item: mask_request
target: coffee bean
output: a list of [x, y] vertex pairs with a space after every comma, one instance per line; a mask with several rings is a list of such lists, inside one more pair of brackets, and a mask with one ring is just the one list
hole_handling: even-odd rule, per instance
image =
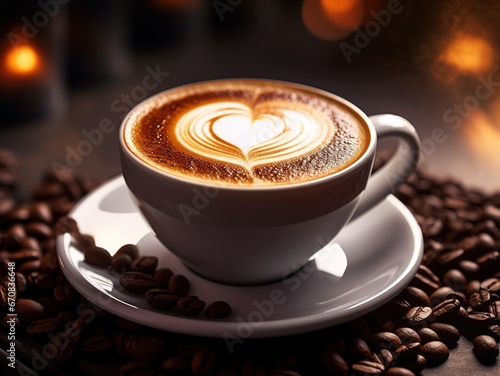
[[414, 342], [421, 342], [421, 339], [417, 332], [414, 329], [406, 327], [403, 327], [396, 329], [394, 333], [400, 338], [402, 344], [408, 344]]
[[454, 291], [451, 287], [447, 286], [443, 286], [434, 291], [429, 297], [431, 303], [430, 304], [431, 307], [435, 307], [438, 304], [444, 301], [449, 294], [454, 292]]
[[133, 244], [125, 244], [118, 249], [114, 256], [118, 257], [119, 256], [123, 254], [126, 254], [130, 256], [132, 260], [134, 260], [139, 257], [139, 251], [137, 246]]
[[334, 351], [326, 351], [321, 355], [321, 360], [323, 364], [328, 370], [332, 375], [347, 376], [349, 375], [349, 366], [342, 356], [338, 352]]
[[481, 289], [487, 290], [488, 292], [493, 293], [499, 293], [500, 291], [500, 279], [496, 278], [488, 278], [481, 283]]
[[46, 202], [35, 202], [31, 204], [30, 209], [29, 219], [32, 221], [41, 222], [50, 225], [53, 221], [53, 217], [52, 212], [49, 206]]
[[383, 365], [377, 362], [368, 361], [364, 360], [366, 361], [361, 361], [352, 365], [351, 368], [351, 374], [357, 376], [369, 376], [382, 375], [382, 372], [384, 372], [384, 368]]
[[477, 331], [481, 331], [486, 329], [495, 323], [496, 317], [492, 313], [480, 312], [476, 312], [472, 311], [474, 312], [469, 313], [467, 322], [469, 326]]
[[196, 316], [202, 312], [206, 305], [204, 301], [199, 299], [197, 296], [188, 296], [178, 300], [177, 306], [182, 313], [191, 316]]
[[194, 375], [200, 375], [204, 376], [207, 375], [211, 375], [215, 370], [219, 362], [220, 357], [217, 351], [211, 348], [206, 347], [202, 347], [196, 351], [191, 361], [191, 370]]
[[128, 291], [139, 294], [145, 294], [149, 290], [154, 288], [156, 284], [155, 280], [151, 275], [143, 273], [130, 271], [124, 273], [119, 280], [120, 284]]
[[372, 353], [367, 343], [363, 340], [359, 338], [353, 338], [348, 341], [347, 346], [347, 350], [350, 359], [354, 362], [364, 360], [368, 360], [372, 357]]
[[183, 355], [172, 355], [164, 359], [161, 366], [161, 370], [172, 372], [187, 372], [190, 368], [190, 360], [187, 356]]
[[424, 356], [426, 360], [428, 366], [432, 367], [437, 366], [443, 363], [448, 359], [449, 355], [449, 350], [447, 346], [443, 342], [437, 341], [432, 341], [423, 345], [420, 350], [420, 355]]
[[413, 372], [408, 369], [400, 367], [394, 367], [385, 371], [384, 375], [387, 376], [415, 376], [415, 374]]
[[148, 362], [144, 361], [130, 361], [121, 366], [120, 371], [120, 376], [154, 376], [154, 371]]
[[397, 359], [405, 360], [409, 360], [415, 358], [418, 354], [422, 345], [418, 342], [414, 342], [406, 345], [402, 345], [394, 351], [394, 357]]
[[418, 354], [415, 358], [407, 360], [398, 359], [395, 364], [398, 367], [404, 368], [409, 370], [416, 374], [420, 374], [427, 366], [427, 362], [425, 358], [422, 355]]
[[39, 241], [41, 242], [51, 237], [53, 234], [51, 227], [45, 223], [41, 222], [30, 222], [25, 225], [26, 234], [31, 237], [33, 237]]
[[73, 240], [76, 248], [81, 251], [85, 253], [88, 249], [96, 247], [95, 240], [92, 235], [86, 234], [82, 234], [78, 233], [78, 234], [73, 235]]
[[19, 298], [16, 302], [16, 309], [17, 313], [22, 320], [26, 320], [30, 322], [40, 318], [44, 315], [45, 311], [43, 306], [39, 303], [31, 299]]
[[76, 347], [80, 338], [80, 329], [69, 328], [63, 333], [58, 334], [51, 339], [47, 345], [46, 355], [49, 360], [53, 360], [54, 364], [63, 364], [68, 363], [73, 356], [75, 352]]
[[222, 319], [227, 317], [232, 314], [232, 309], [231, 307], [227, 302], [223, 301], [216, 301], [207, 306], [205, 313], [206, 317], [213, 319]]
[[440, 341], [444, 343], [449, 347], [453, 347], [457, 343], [460, 338], [460, 332], [453, 326], [448, 324], [442, 323], [433, 323], [428, 327], [431, 329], [438, 335]]
[[461, 260], [458, 265], [458, 269], [463, 273], [465, 277], [469, 280], [476, 278], [478, 276], [480, 269], [479, 265], [475, 262], [470, 260]]
[[429, 298], [426, 293], [422, 290], [416, 287], [411, 286], [407, 286], [400, 294], [406, 301], [408, 301], [411, 307], [420, 306], [430, 306], [430, 302]]
[[495, 324], [495, 325], [490, 326], [487, 330], [486, 334], [493, 338], [496, 342], [499, 342], [500, 340], [500, 326]]
[[155, 271], [153, 276], [156, 282], [156, 286], [159, 288], [163, 288], [166, 289], [170, 280], [173, 275], [173, 273], [171, 269], [167, 268], [160, 268]]
[[415, 328], [419, 328], [425, 326], [427, 326], [433, 312], [431, 307], [426, 307], [418, 306], [410, 309], [405, 316], [405, 318], [409, 326]]
[[185, 276], [181, 275], [173, 275], [169, 280], [167, 289], [176, 294], [182, 296], [186, 296], [188, 293], [190, 288], [190, 284], [188, 279]]
[[434, 341], [439, 341], [439, 337], [436, 332], [429, 328], [421, 328], [417, 332], [421, 339], [420, 343], [425, 344]]
[[414, 277], [412, 281], [411, 280], [410, 285], [418, 288], [422, 290], [427, 293], [431, 293], [435, 290], [440, 287], [440, 284], [436, 282], [422, 274], [418, 273], [414, 276]]
[[53, 332], [57, 331], [60, 327], [60, 321], [56, 318], [47, 318], [35, 320], [26, 328], [26, 332], [33, 335], [44, 335]]
[[85, 261], [92, 265], [100, 267], [107, 267], [110, 265], [112, 257], [107, 250], [101, 247], [94, 246], [89, 248], [85, 250]]
[[479, 361], [489, 364], [494, 363], [495, 359], [499, 354], [499, 349], [498, 345], [495, 340], [491, 337], [487, 335], [481, 335], [474, 338], [473, 343], [473, 349], [474, 353]]
[[444, 322], [452, 320], [456, 318], [460, 309], [460, 302], [456, 299], [448, 299], [437, 305], [432, 309], [432, 315], [435, 320], [439, 322]]
[[97, 354], [106, 353], [110, 351], [113, 347], [113, 341], [110, 336], [102, 335], [101, 336], [97, 336], [85, 339], [81, 345], [81, 349], [84, 353], [91, 354]]
[[154, 274], [155, 271], [158, 264], [158, 258], [154, 256], [143, 256], [135, 259], [132, 263], [130, 267], [131, 271], [136, 271], [148, 274]]
[[454, 291], [465, 291], [468, 282], [465, 276], [460, 270], [456, 269], [448, 269], [443, 275], [441, 279], [443, 285], [451, 287]]
[[400, 338], [395, 334], [391, 332], [379, 332], [381, 333], [376, 333], [371, 336], [370, 341], [370, 346], [373, 350], [377, 351], [380, 349], [385, 349], [394, 350], [398, 348], [402, 344]]
[[132, 262], [132, 260], [130, 256], [126, 254], [122, 254], [116, 257], [114, 255], [111, 259], [110, 266], [111, 269], [121, 274], [122, 274], [130, 270]]
[[471, 295], [470, 296], [468, 300], [470, 306], [474, 311], [487, 312], [488, 312], [491, 298], [490, 293], [486, 290], [480, 290], [480, 291]]
[[280, 369], [275, 369], [269, 372], [268, 375], [271, 376], [301, 376], [301, 374], [293, 370], [289, 369], [288, 369], [278, 368]]
[[130, 356], [136, 360], [146, 360], [148, 361], [164, 353], [167, 347], [164, 337], [153, 334], [141, 334], [130, 333], [124, 337], [123, 350], [125, 354]]
[[476, 280], [473, 280], [468, 283], [465, 293], [466, 296], [469, 297], [474, 293], [475, 293], [479, 292], [481, 288], [481, 284], [480, 281]]
[[20, 250], [15, 252], [11, 252], [10, 257], [10, 261], [15, 262], [17, 266], [27, 262], [36, 260], [40, 260], [41, 256], [41, 251], [39, 250]]
[[180, 296], [171, 292], [170, 290], [160, 289], [151, 289], [146, 292], [145, 298], [148, 304], [154, 308], [164, 310], [174, 307], [178, 303]]

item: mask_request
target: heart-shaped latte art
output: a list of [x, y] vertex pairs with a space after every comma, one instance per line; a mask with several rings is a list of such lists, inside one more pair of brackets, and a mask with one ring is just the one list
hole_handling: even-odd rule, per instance
[[194, 153], [213, 159], [237, 164], [247, 168], [262, 164], [280, 162], [308, 154], [327, 142], [332, 138], [336, 130], [334, 124], [325, 113], [309, 105], [287, 101], [259, 103], [252, 108], [243, 103], [227, 101], [207, 104], [192, 109], [179, 118], [175, 126], [176, 138], [184, 147]]

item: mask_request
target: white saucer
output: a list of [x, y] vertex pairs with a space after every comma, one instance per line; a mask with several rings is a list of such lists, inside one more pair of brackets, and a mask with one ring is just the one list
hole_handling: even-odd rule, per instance
[[257, 338], [297, 334], [333, 326], [358, 317], [376, 308], [396, 295], [408, 284], [418, 269], [423, 251], [423, 241], [420, 229], [415, 219], [405, 206], [394, 196], [389, 196], [369, 213], [353, 222], [337, 237], [336, 242], [328, 245], [298, 274], [285, 281], [254, 287], [242, 287], [219, 284], [200, 277], [186, 267], [155, 238], [133, 204], [121, 175], [99, 187], [77, 205], [70, 215], [77, 221], [82, 232], [94, 235], [97, 244], [107, 249], [113, 254], [122, 245], [128, 243], [137, 244], [142, 255], [158, 256], [160, 267], [170, 267], [175, 273], [185, 275], [191, 282], [191, 294], [197, 295], [208, 303], [217, 300], [224, 300], [230, 303], [233, 309], [232, 315], [225, 320], [210, 320], [202, 316], [194, 318], [158, 311], [149, 306], [143, 297], [126, 292], [119, 284], [115, 275], [105, 269], [93, 267], [83, 261], [83, 254], [74, 247], [68, 234], [59, 237], [57, 246], [60, 264], [68, 280], [86, 298], [113, 314], [144, 325], [168, 331], [200, 336], [221, 337], [235, 341], [248, 337]]

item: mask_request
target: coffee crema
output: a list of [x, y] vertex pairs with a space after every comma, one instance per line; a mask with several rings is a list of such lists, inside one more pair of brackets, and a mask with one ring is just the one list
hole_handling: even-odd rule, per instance
[[348, 109], [333, 99], [291, 84], [268, 81], [218, 81], [189, 85], [168, 91], [147, 101], [133, 112], [124, 129], [125, 144], [139, 159], [152, 166], [175, 176], [223, 185], [264, 186], [305, 182], [326, 176], [346, 168], [356, 161], [366, 150], [370, 141], [367, 126]]

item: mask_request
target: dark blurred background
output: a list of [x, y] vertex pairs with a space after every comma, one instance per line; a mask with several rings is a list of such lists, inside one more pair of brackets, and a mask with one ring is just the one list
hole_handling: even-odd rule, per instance
[[473, 187], [488, 190], [500, 189], [499, 151], [500, 146], [500, 76], [498, 72], [500, 44], [500, 5], [499, 1], [366, 0], [18, 0], [2, 4], [0, 18], [0, 147], [14, 151], [21, 161], [21, 193], [29, 192], [46, 169], [81, 171], [91, 177], [104, 179], [120, 173], [117, 132], [122, 118], [138, 102], [160, 91], [185, 83], [218, 78], [241, 77], [271, 78], [307, 84], [333, 92], [353, 102], [369, 115], [386, 112], [399, 114], [410, 120], [418, 129], [423, 145], [422, 167], [436, 175], [455, 178]]

